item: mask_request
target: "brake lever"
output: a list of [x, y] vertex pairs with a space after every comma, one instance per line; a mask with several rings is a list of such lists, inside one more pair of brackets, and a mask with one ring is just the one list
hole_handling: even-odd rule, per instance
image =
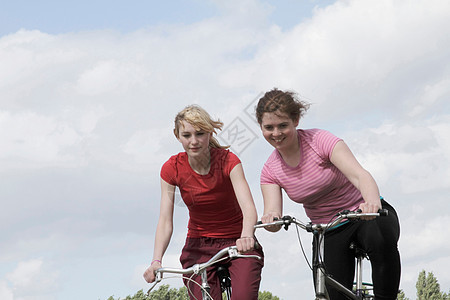
[[147, 295], [151, 294], [150, 293], [156, 285], [160, 282], [161, 282], [162, 278], [161, 273], [157, 272], [156, 275], [155, 281], [154, 282], [147, 292]]

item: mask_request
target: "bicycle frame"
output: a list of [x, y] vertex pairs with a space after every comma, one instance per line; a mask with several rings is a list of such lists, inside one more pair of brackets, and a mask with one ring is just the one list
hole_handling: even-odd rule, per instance
[[155, 281], [146, 294], [149, 295], [151, 291], [163, 278], [163, 273], [168, 273], [184, 275], [190, 275], [188, 274], [198, 275], [200, 274], [202, 282], [200, 286], [202, 291], [202, 300], [213, 300], [210, 294], [210, 287], [207, 280], [207, 268], [223, 261], [239, 258], [250, 258], [263, 259], [257, 255], [249, 255], [239, 254], [236, 246], [231, 246], [222, 249], [214, 255], [211, 259], [204, 263], [196, 264], [190, 267], [185, 269], [177, 268], [172, 268], [164, 267], [156, 270], [156, 277]]
[[[325, 267], [323, 263], [319, 258], [324, 256], [324, 243], [322, 242], [326, 231], [321, 231], [317, 233], [314, 233], [318, 242], [317, 250], [315, 250], [319, 253], [313, 254], [314, 259], [313, 264], [313, 270], [316, 280], [315, 284], [316, 288], [316, 300], [325, 300], [329, 299], [329, 297], [326, 288], [326, 283], [342, 293], [350, 299], [359, 300], [364, 299], [362, 293], [361, 295], [355, 294], [340, 283], [328, 275], [325, 271]], [[362, 286], [362, 278], [361, 267], [362, 261], [358, 261], [356, 271], [357, 275], [356, 278], [357, 286]]]
[[326, 284], [334, 288], [346, 296], [350, 299], [358, 300], [367, 299], [363, 292], [362, 283], [362, 257], [357, 258], [356, 271], [356, 294], [347, 288], [327, 274], [323, 263], [320, 258], [324, 257], [324, 245], [323, 241], [327, 230], [347, 219], [358, 219], [362, 217], [373, 217], [384, 216], [388, 214], [388, 210], [381, 210], [377, 213], [364, 213], [348, 211], [344, 211], [338, 214], [334, 220], [328, 224], [313, 224], [311, 223], [305, 224], [291, 216], [285, 216], [280, 219], [270, 223], [263, 224], [259, 221], [255, 228], [261, 228], [274, 225], [282, 225], [286, 231], [291, 223], [295, 224], [306, 231], [314, 234], [317, 242], [313, 256], [313, 275], [315, 279], [315, 300], [328, 300], [329, 298], [326, 288]]

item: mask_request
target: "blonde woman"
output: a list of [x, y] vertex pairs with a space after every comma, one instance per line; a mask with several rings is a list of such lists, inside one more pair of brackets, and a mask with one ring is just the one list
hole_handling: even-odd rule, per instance
[[[182, 198], [189, 211], [189, 218], [187, 238], [179, 260], [184, 268], [206, 261], [225, 246], [237, 245], [239, 252], [256, 254], [263, 257], [262, 249], [255, 249], [254, 226], [257, 220], [257, 213], [249, 187], [244, 175], [242, 164], [237, 156], [219, 144], [214, 134], [224, 126], [222, 122], [213, 120], [207, 112], [199, 106], [191, 105], [178, 113], [175, 119], [174, 134], [185, 150], [173, 156], [161, 167], [161, 195], [160, 214], [155, 237], [153, 260], [143, 276], [148, 283], [155, 281], [155, 271], [162, 266], [162, 259], [170, 241], [173, 229], [174, 189], [178, 187]], [[232, 299], [257, 299], [263, 262], [256, 259], [236, 259], [231, 262], [229, 268], [233, 292]], [[220, 285], [214, 271], [208, 271], [208, 278], [213, 299], [222, 299]], [[191, 292], [191, 299], [201, 299], [201, 289], [195, 284], [190, 284], [185, 279], [185, 284]]]

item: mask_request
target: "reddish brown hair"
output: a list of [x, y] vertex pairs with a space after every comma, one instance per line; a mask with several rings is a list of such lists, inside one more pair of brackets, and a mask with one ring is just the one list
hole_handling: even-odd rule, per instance
[[270, 91], [266, 92], [262, 98], [260, 98], [256, 108], [256, 117], [259, 124], [263, 123], [262, 122], [262, 118], [264, 113], [283, 113], [288, 115], [294, 122], [299, 120], [309, 108], [310, 104], [306, 102], [299, 100], [294, 92], [277, 90], [279, 89], [275, 88]]

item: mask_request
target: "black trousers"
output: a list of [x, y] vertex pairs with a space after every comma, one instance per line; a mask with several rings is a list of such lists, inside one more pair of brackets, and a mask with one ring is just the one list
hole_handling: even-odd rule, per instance
[[[371, 263], [372, 273], [372, 281], [374, 285], [374, 294], [376, 300], [388, 299], [393, 300], [397, 299], [397, 295], [399, 287], [401, 268], [400, 256], [397, 245], [400, 233], [400, 228], [397, 214], [394, 208], [382, 199], [382, 206], [389, 211], [388, 216], [381, 217], [368, 221], [360, 221], [350, 222], [326, 233], [324, 241], [325, 245], [324, 250], [324, 260], [326, 271], [335, 279], [351, 290], [354, 281], [355, 261], [354, 250], [350, 249], [350, 243], [355, 242], [367, 252]], [[333, 300], [348, 299], [331, 287], [327, 286], [330, 297]], [[317, 248], [317, 238], [315, 237], [313, 241], [313, 248]]]

